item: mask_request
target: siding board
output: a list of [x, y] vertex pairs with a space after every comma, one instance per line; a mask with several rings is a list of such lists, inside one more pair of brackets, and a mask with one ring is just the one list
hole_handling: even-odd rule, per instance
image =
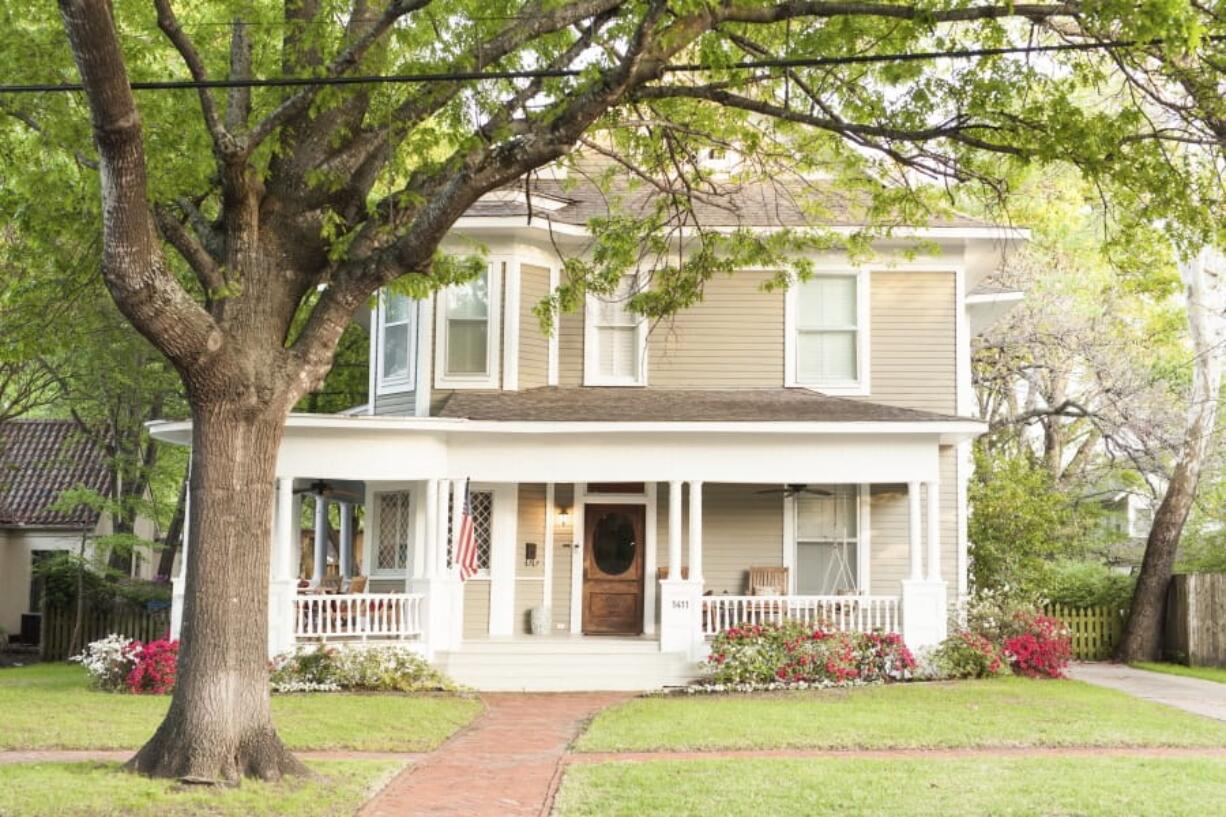
[[549, 294], [550, 269], [529, 264], [520, 264], [521, 286], [519, 309], [519, 359], [518, 384], [521, 389], [533, 388], [547, 385], [549, 339], [541, 332], [539, 320], [532, 310]]

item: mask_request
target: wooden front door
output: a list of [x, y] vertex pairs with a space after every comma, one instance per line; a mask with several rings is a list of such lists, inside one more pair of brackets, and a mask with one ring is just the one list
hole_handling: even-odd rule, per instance
[[585, 540], [582, 631], [586, 634], [606, 634], [639, 635], [643, 629], [643, 550], [645, 543], [645, 505], [589, 505], [584, 506]]

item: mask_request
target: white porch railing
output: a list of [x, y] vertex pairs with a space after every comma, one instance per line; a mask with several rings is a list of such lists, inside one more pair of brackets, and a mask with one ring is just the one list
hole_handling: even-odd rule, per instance
[[424, 596], [420, 594], [372, 594], [331, 595], [313, 594], [298, 594], [294, 600], [294, 633], [296, 639], [358, 638], [362, 640], [375, 639], [405, 639], [421, 637], [422, 629], [422, 604]]
[[708, 596], [703, 598], [703, 634], [709, 637], [729, 628], [747, 625], [797, 621], [813, 627], [823, 626], [837, 631], [884, 632], [899, 632], [901, 628], [899, 612], [899, 596]]

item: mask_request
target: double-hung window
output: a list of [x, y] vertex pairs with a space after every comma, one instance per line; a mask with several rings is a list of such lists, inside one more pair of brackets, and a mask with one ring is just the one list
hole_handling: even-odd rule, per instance
[[472, 280], [448, 288], [439, 294], [436, 368], [436, 385], [441, 388], [498, 388], [498, 369], [497, 342], [499, 335], [498, 313], [499, 307], [498, 289], [501, 278], [493, 264]]
[[830, 595], [857, 591], [859, 584], [859, 501], [857, 485], [816, 485], [795, 496], [796, 566], [796, 592], [801, 595]]
[[406, 296], [385, 291], [380, 298], [378, 314], [378, 362], [376, 387], [379, 394], [410, 390], [415, 386], [416, 366], [416, 346], [418, 302]]
[[852, 274], [819, 274], [796, 285], [791, 296], [791, 352], [789, 385], [807, 386], [837, 393], [866, 393], [865, 328], [865, 292], [861, 291], [866, 283], [859, 274]]
[[615, 291], [608, 295], [589, 295], [587, 306], [585, 348], [585, 384], [590, 385], [646, 385], [645, 369], [646, 321], [629, 309], [628, 303], [636, 291], [637, 284], [635, 276], [624, 276]]

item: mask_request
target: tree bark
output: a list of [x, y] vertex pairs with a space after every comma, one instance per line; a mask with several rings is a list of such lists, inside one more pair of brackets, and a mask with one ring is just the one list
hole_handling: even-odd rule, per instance
[[194, 406], [190, 517], [185, 596], [177, 682], [167, 716], [151, 740], [129, 762], [126, 768], [145, 774], [199, 783], [236, 783], [244, 776], [274, 781], [287, 774], [305, 775], [309, 771], [283, 746], [272, 725], [267, 664], [268, 585], [276, 455], [282, 436], [284, 416], [278, 409], [221, 402]]
[[1185, 434], [1170, 482], [1154, 517], [1123, 636], [1116, 655], [1117, 660], [1125, 662], [1160, 660], [1166, 596], [1183, 527], [1195, 499], [1202, 467], [1213, 436], [1221, 381], [1221, 344], [1224, 336], [1222, 308], [1223, 294], [1218, 270], [1209, 270], [1210, 263], [1220, 267], [1223, 259], [1220, 254], [1204, 251], [1198, 258], [1182, 267], [1181, 272], [1187, 291], [1187, 315], [1194, 354], [1194, 369]]

